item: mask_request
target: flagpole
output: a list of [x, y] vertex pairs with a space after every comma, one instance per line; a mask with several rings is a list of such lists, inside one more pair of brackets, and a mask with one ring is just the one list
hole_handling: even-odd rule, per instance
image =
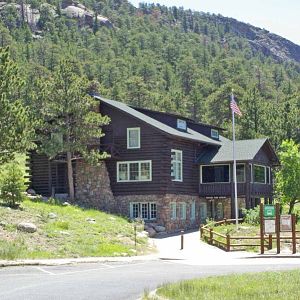
[[[238, 207], [237, 192], [237, 188], [236, 169], [236, 157], [235, 138], [235, 113], [232, 109], [232, 124], [233, 138], [232, 143], [233, 141], [233, 175], [234, 187], [235, 211], [236, 227], [238, 227]], [[232, 91], [231, 97], [233, 101], [234, 99], [233, 89]]]

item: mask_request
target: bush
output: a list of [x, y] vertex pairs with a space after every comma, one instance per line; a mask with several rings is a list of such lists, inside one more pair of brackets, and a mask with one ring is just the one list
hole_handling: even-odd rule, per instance
[[252, 225], [258, 225], [260, 222], [260, 207], [258, 206], [253, 209], [248, 209], [250, 210], [244, 209], [242, 211], [244, 215], [244, 222], [249, 224]]
[[1, 192], [0, 197], [4, 203], [11, 207], [16, 207], [19, 203], [23, 201], [25, 189], [26, 189], [25, 184], [24, 175], [17, 163], [10, 163], [7, 167], [6, 171], [1, 174], [0, 187]]

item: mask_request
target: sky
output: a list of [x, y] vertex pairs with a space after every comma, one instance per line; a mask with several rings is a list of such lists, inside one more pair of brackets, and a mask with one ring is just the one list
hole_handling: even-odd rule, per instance
[[157, 3], [168, 6], [182, 6], [187, 9], [198, 11], [208, 12], [222, 15], [226, 17], [231, 17], [236, 19], [267, 30], [288, 39], [297, 44], [300, 45], [300, 0], [151, 0], [147, 1], [139, 0], [129, 0], [136, 8], [140, 2]]

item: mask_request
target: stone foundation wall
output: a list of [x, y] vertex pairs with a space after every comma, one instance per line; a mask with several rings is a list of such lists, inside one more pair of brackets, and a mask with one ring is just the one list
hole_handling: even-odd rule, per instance
[[92, 166], [87, 163], [83, 161], [76, 161], [76, 178], [75, 195], [77, 203], [81, 204], [85, 206], [103, 210], [109, 212], [116, 212], [116, 205], [114, 196], [111, 189], [109, 176], [107, 170], [105, 163], [103, 162], [98, 166]]

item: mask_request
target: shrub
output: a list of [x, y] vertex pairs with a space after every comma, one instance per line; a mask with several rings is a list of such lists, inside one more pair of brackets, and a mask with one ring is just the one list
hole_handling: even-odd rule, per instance
[[253, 209], [248, 209], [250, 210], [244, 209], [242, 210], [244, 215], [244, 222], [249, 224], [252, 225], [258, 225], [260, 222], [260, 207], [258, 206]]
[[4, 203], [11, 207], [16, 207], [17, 204], [23, 201], [24, 196], [24, 192], [26, 188], [25, 185], [24, 175], [22, 171], [16, 162], [8, 164], [6, 171], [1, 174], [0, 187], [1, 192], [0, 197]]

